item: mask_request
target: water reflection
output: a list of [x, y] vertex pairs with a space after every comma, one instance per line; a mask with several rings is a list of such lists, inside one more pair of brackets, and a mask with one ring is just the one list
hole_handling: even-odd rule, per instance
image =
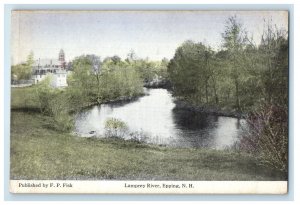
[[209, 128], [213, 128], [214, 125], [215, 127], [214, 123], [211, 123], [212, 121], [217, 122], [217, 116], [214, 116], [208, 115], [204, 113], [197, 113], [189, 110], [179, 109], [173, 109], [173, 117], [174, 123], [176, 123], [178, 129], [187, 130], [193, 130], [198, 131], [196, 130], [201, 130]]
[[105, 121], [109, 118], [116, 118], [125, 122], [128, 126], [131, 132], [139, 132], [148, 137], [147, 142], [151, 143], [162, 144], [179, 147], [206, 147], [220, 149], [233, 145], [237, 140], [242, 131], [241, 126], [243, 121], [235, 118], [215, 116], [190, 111], [177, 108], [170, 93], [164, 89], [146, 89], [148, 95], [144, 96], [133, 102], [127, 103], [122, 103], [104, 104], [100, 106], [95, 106], [90, 109], [83, 111], [77, 115], [75, 124], [76, 131], [83, 136], [88, 136], [88, 132], [95, 131], [99, 137], [104, 136], [104, 130]]

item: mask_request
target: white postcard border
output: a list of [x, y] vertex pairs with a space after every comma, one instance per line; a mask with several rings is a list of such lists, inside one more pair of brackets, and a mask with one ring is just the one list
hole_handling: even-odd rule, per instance
[[91, 194], [175, 194], [173, 193], [180, 194], [287, 194], [288, 181], [121, 181], [107, 180], [103, 181], [65, 180], [10, 180], [10, 193], [43, 193], [68, 194], [72, 193]]

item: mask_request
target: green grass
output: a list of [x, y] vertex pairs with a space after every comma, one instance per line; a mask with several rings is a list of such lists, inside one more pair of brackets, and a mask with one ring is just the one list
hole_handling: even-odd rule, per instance
[[15, 110], [19, 110], [28, 111], [37, 110], [38, 108], [38, 101], [35, 97], [35, 86], [29, 86], [31, 87], [17, 88], [12, 88], [11, 91], [11, 108]]
[[116, 139], [105, 139], [83, 138], [66, 133], [58, 132], [52, 129], [52, 118], [37, 113], [19, 112], [13, 111], [11, 117], [11, 179], [132, 179], [167, 180], [275, 180], [284, 179], [280, 174], [257, 165], [251, 157], [241, 154], [228, 151], [220, 151], [200, 149], [176, 148], [170, 148], [144, 144]]
[[[171, 148], [154, 145], [151, 145], [118, 139], [105, 139], [85, 138], [74, 136], [69, 133], [57, 131], [53, 127], [53, 119], [34, 110], [14, 109], [23, 107], [21, 101], [29, 96], [22, 97], [14, 95], [23, 93], [33, 88], [27, 88], [21, 91], [24, 88], [12, 89], [13, 98], [12, 101], [13, 109], [11, 113], [11, 145], [10, 152], [11, 158], [10, 174], [11, 179], [99, 179], [158, 180], [285, 180], [285, 176], [281, 173], [258, 165], [252, 157], [244, 154], [231, 151], [220, 151], [203, 149], [181, 148]], [[31, 108], [35, 107], [34, 102], [32, 101]]]

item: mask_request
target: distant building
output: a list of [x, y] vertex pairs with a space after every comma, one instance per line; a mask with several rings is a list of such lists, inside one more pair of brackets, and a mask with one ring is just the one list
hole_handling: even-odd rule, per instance
[[51, 84], [53, 87], [64, 87], [68, 86], [67, 83], [67, 71], [63, 70], [57, 70], [55, 74], [54, 72], [52, 79]]
[[45, 79], [48, 75], [52, 76], [51, 86], [56, 87], [66, 87], [67, 85], [67, 72], [65, 68], [66, 67], [65, 56], [64, 51], [61, 49], [59, 53], [59, 58], [57, 59], [40, 59], [36, 60], [33, 66], [33, 72], [32, 79], [34, 83], [35, 84], [36, 84]]
[[58, 58], [61, 68], [65, 68], [64, 69], [66, 68], [65, 55], [64, 51], [61, 49], [59, 53], [59, 58]]

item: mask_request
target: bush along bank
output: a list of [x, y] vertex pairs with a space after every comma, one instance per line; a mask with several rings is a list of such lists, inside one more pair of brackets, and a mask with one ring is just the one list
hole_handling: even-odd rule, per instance
[[221, 108], [213, 106], [210, 107], [206, 106], [193, 105], [193, 104], [183, 100], [177, 99], [174, 102], [176, 106], [174, 109], [181, 110], [186, 110], [194, 112], [209, 114], [213, 115], [229, 117], [242, 118], [246, 118], [246, 114], [241, 112], [235, 111], [230, 111], [222, 110]]

